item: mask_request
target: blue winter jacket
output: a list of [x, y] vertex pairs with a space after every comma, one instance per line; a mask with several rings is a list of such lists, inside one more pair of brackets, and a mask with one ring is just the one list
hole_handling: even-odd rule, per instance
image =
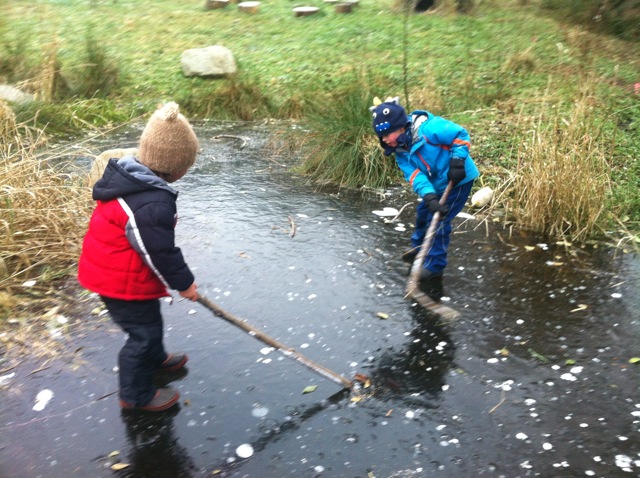
[[426, 111], [417, 110], [410, 114], [412, 141], [410, 151], [398, 147], [395, 152], [396, 161], [403, 173], [405, 178], [420, 197], [430, 193], [441, 195], [444, 191], [448, 183], [447, 175], [451, 158], [456, 157], [465, 160], [465, 177], [458, 185], [464, 184], [478, 177], [480, 173], [469, 153], [470, 145], [470, 138], [468, 133], [462, 126]]

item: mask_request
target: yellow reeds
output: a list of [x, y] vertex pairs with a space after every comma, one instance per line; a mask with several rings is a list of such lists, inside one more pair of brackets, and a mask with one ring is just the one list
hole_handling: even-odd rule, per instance
[[88, 191], [84, 184], [84, 178], [57, 169], [54, 165], [55, 152], [36, 157], [34, 148], [13, 140], [20, 135], [15, 128], [5, 136], [0, 153], [0, 288], [10, 290], [25, 280], [57, 276], [77, 260], [79, 246], [91, 205]]
[[73, 277], [83, 235], [92, 204], [85, 176], [67, 172], [60, 166], [62, 153], [46, 149], [42, 133], [23, 124], [16, 124], [9, 108], [0, 104], [0, 226], [0, 327], [3, 333], [2, 345], [6, 363], [13, 367], [25, 353], [35, 358], [56, 356], [60, 351], [60, 329], [68, 326], [67, 319], [59, 310], [64, 306], [65, 311], [74, 309], [77, 295], [71, 294], [66, 279]]
[[610, 193], [610, 170], [599, 129], [594, 121], [592, 98], [587, 88], [575, 103], [571, 112], [566, 117], [560, 114], [546, 122], [543, 113], [536, 117], [528, 132], [522, 132], [518, 156], [518, 164], [514, 185], [514, 193], [516, 221], [524, 227], [552, 237], [563, 237], [575, 241], [582, 241], [600, 232], [604, 226], [605, 205]]

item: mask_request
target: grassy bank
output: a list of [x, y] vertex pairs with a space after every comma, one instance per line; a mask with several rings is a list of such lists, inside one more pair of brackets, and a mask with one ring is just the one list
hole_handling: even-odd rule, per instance
[[[341, 15], [321, 0], [306, 2], [322, 9], [317, 15], [295, 19], [291, 10], [297, 2], [263, 2], [257, 15], [243, 14], [234, 3], [223, 9], [204, 11], [204, 0], [169, 1], [114, 0], [4, 0], [0, 22], [0, 83], [16, 84], [39, 98], [31, 107], [12, 107], [15, 122], [45, 129], [48, 134], [75, 132], [144, 119], [159, 103], [174, 99], [191, 118], [258, 120], [266, 118], [295, 119], [306, 127], [281, 133], [287, 152], [300, 160], [298, 171], [319, 182], [359, 188], [380, 188], [399, 180], [395, 165], [382, 157], [371, 131], [368, 107], [373, 96], [399, 95], [408, 108], [427, 109], [464, 125], [471, 132], [474, 156], [483, 174], [480, 184], [493, 186], [500, 193], [494, 206], [507, 210], [511, 221], [536, 233], [578, 241], [601, 239], [627, 246], [640, 241], [640, 129], [637, 122], [640, 117], [640, 52], [635, 31], [621, 20], [616, 25], [626, 34], [615, 37], [592, 28], [559, 22], [542, 2], [498, 0], [479, 2], [467, 15], [456, 13], [452, 2], [444, 1], [433, 11], [414, 15], [397, 0], [362, 0], [351, 14]], [[240, 71], [231, 78], [184, 78], [179, 62], [182, 50], [218, 44], [233, 51]], [[3, 247], [3, 261], [11, 264], [4, 280], [20, 281], [44, 271], [33, 258], [20, 267], [19, 254]], [[17, 163], [33, 164], [34, 185], [44, 150], [14, 149], [4, 155], [3, 183]], [[76, 214], [57, 230], [67, 234], [64, 250], [77, 255]], [[45, 185], [53, 191], [68, 191], [79, 186], [68, 177]], [[48, 204], [32, 205], [31, 217], [47, 217]], [[4, 201], [3, 220], [17, 211], [12, 198]], [[9, 228], [4, 241], [13, 241], [24, 226]], [[45, 245], [23, 247], [37, 256]]]

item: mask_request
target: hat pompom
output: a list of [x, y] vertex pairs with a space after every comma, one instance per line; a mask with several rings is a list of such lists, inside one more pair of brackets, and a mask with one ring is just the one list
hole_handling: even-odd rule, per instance
[[189, 122], [180, 112], [178, 104], [170, 101], [155, 111], [149, 120], [141, 136], [138, 156], [141, 163], [156, 172], [163, 173], [170, 176], [184, 172], [194, 164], [197, 152], [199, 147], [197, 138]]
[[158, 117], [165, 121], [173, 121], [178, 117], [179, 113], [179, 107], [177, 103], [173, 102], [169, 102], [157, 110]]

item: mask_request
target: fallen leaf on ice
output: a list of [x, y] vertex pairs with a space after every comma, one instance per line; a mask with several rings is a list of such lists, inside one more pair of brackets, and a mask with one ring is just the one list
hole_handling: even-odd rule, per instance
[[389, 317], [389, 315], [383, 312], [379, 312], [376, 314], [379, 318], [384, 319], [388, 319]]
[[123, 463], [118, 463], [111, 465], [111, 467], [110, 468], [115, 471], [118, 471], [126, 468], [130, 466], [129, 464]]
[[305, 387], [302, 393], [305, 394], [314, 392], [317, 388], [317, 386], [316, 385], [313, 385]]

